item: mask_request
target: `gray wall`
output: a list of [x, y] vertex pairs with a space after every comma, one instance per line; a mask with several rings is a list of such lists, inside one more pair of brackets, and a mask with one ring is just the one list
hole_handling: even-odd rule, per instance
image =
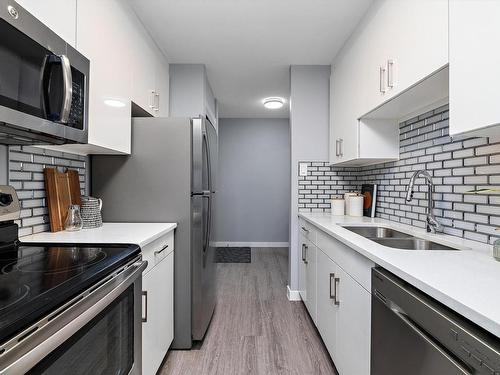
[[290, 170], [290, 140], [288, 119], [219, 119], [219, 173], [216, 212], [216, 238], [218, 242], [288, 242], [289, 234]]
[[297, 167], [299, 161], [327, 161], [329, 150], [329, 109], [330, 75], [331, 69], [329, 65], [295, 65], [290, 67], [290, 120], [291, 142], [291, 168], [293, 172], [291, 178], [292, 191], [291, 195], [290, 236], [289, 277], [289, 285], [291, 290], [298, 290], [298, 235], [297, 231], [298, 213], [298, 178]]

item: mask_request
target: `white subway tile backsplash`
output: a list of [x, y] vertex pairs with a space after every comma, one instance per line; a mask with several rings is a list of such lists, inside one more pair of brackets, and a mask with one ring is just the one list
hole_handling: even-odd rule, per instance
[[405, 202], [406, 186], [414, 172], [419, 169], [428, 169], [433, 176], [435, 187], [435, 214], [443, 225], [445, 233], [486, 243], [490, 243], [500, 235], [500, 231], [494, 231], [495, 227], [500, 225], [500, 196], [494, 196], [466, 194], [469, 190], [500, 186], [500, 139], [476, 138], [463, 139], [454, 142], [448, 135], [448, 106], [443, 106], [400, 124], [400, 160], [371, 166], [346, 168], [331, 167], [325, 162], [309, 162], [310, 177], [319, 177], [309, 184], [306, 177], [299, 177], [300, 211], [329, 211], [328, 201], [332, 198], [342, 196], [344, 192], [360, 189], [362, 183], [378, 183], [377, 216], [383, 218], [425, 228], [426, 196], [427, 188], [423, 180], [418, 178], [413, 202]]
[[85, 189], [85, 181], [87, 161], [86, 157], [82, 156], [34, 147], [28, 146], [11, 146], [9, 149], [9, 184], [16, 188], [18, 196], [21, 202], [21, 220], [17, 222], [20, 227], [19, 235], [21, 236], [50, 230], [49, 220], [45, 189], [43, 170], [46, 167], [57, 167], [78, 169], [82, 191]]

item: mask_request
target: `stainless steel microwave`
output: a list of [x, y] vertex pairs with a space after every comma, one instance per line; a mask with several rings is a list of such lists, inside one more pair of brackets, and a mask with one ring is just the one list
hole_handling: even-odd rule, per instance
[[14, 1], [0, 0], [0, 144], [45, 144], [88, 143], [88, 104], [89, 60]]

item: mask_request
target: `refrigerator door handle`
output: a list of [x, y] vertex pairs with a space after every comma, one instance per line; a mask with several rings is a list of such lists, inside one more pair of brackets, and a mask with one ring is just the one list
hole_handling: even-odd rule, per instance
[[206, 131], [203, 131], [203, 141], [205, 144], [205, 149], [207, 161], [207, 165], [208, 185], [209, 188], [208, 195], [202, 195], [208, 198], [208, 212], [206, 220], [206, 225], [207, 225], [205, 233], [206, 237], [204, 243], [203, 250], [204, 254], [208, 250], [210, 241], [211, 234], [211, 230], [212, 202], [211, 196], [212, 186], [211, 172], [210, 147]]
[[193, 196], [200, 196], [208, 198], [211, 196], [211, 192], [208, 190], [202, 190], [204, 191], [194, 192], [190, 195]]

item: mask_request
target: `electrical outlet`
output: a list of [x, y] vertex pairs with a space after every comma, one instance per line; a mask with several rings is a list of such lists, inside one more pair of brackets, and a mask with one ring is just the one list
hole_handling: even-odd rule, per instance
[[308, 167], [307, 163], [299, 163], [299, 176], [307, 176], [308, 172]]

